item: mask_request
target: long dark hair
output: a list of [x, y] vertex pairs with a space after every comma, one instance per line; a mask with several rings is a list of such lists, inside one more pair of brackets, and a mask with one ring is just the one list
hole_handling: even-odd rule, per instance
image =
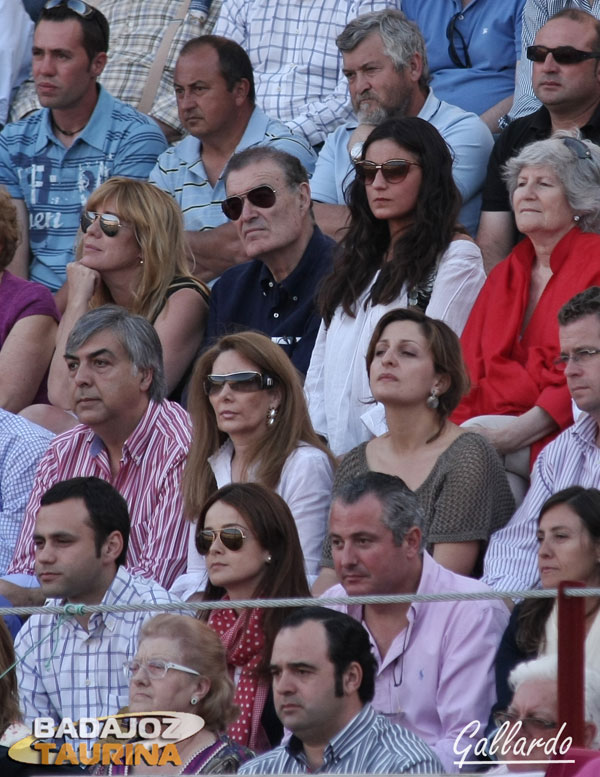
[[[593, 542], [600, 543], [600, 491], [593, 488], [585, 488], [581, 486], [574, 486], [564, 489], [551, 496], [542, 506], [538, 520], [538, 525], [546, 512], [558, 505], [564, 504], [573, 510], [581, 520], [583, 525], [588, 532]], [[538, 653], [544, 640], [546, 622], [552, 610], [554, 603], [554, 599], [527, 599], [522, 605], [518, 618], [516, 640], [519, 648], [529, 654]]]
[[[253, 594], [253, 598], [290, 598], [311, 596], [304, 570], [304, 558], [295, 522], [287, 504], [278, 494], [256, 483], [232, 483], [221, 488], [212, 495], [201, 509], [196, 528], [196, 534], [204, 528], [207, 512], [216, 502], [223, 502], [236, 510], [247, 522], [262, 548], [269, 551], [271, 558]], [[265, 646], [263, 660], [259, 669], [265, 672], [269, 665], [271, 650], [275, 636], [285, 618], [292, 608], [265, 609], [262, 623], [265, 636]], [[222, 599], [226, 592], [224, 588], [215, 586], [209, 580], [203, 595], [203, 601], [213, 601]], [[207, 618], [208, 612], [200, 617]], [[250, 611], [246, 609], [245, 614], [249, 615]]]
[[415, 155], [422, 166], [422, 181], [412, 223], [393, 245], [393, 259], [384, 263], [384, 257], [389, 247], [390, 235], [387, 221], [375, 218], [369, 206], [364, 183], [357, 177], [348, 188], [347, 201], [351, 216], [350, 226], [339, 248], [333, 271], [324, 282], [319, 300], [321, 313], [326, 325], [330, 324], [336, 308], [341, 305], [346, 314], [355, 317], [354, 306], [358, 298], [366, 289], [379, 268], [380, 274], [364, 304], [388, 304], [398, 297], [404, 284], [412, 289], [427, 279], [441, 254], [447, 249], [457, 228], [457, 221], [462, 199], [452, 176], [452, 157], [447, 145], [436, 129], [428, 122], [416, 117], [386, 119], [372, 131], [365, 142], [361, 158], [365, 159], [368, 148], [376, 141], [386, 139], [392, 140]]

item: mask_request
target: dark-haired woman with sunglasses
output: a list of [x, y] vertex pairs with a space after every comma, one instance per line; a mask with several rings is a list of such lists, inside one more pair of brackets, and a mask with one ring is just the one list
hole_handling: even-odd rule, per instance
[[[238, 483], [225, 486], [211, 496], [200, 510], [195, 537], [197, 551], [206, 559], [209, 581], [203, 596], [204, 600], [268, 598], [278, 599], [310, 596], [304, 570], [303, 558], [295, 520], [283, 499], [268, 489], [255, 483]], [[228, 664], [236, 686], [235, 702], [240, 708], [241, 714], [227, 730], [233, 740], [258, 752], [263, 752], [277, 745], [282, 735], [282, 726], [276, 716], [270, 696], [269, 662], [274, 637], [291, 608], [242, 610], [226, 609], [211, 611], [207, 622], [219, 635], [226, 648]]]
[[77, 261], [67, 265], [67, 303], [58, 331], [55, 356], [52, 362], [49, 379], [49, 394], [52, 404], [70, 411], [69, 380], [63, 357], [67, 337], [76, 321], [88, 310], [106, 303], [115, 303], [145, 317], [154, 325], [161, 340], [169, 397], [178, 400], [184, 380], [202, 340], [207, 311], [208, 291], [205, 285], [189, 273], [181, 212], [171, 197], [150, 183], [115, 176], [103, 184], [91, 195], [81, 217], [81, 233]]
[[[298, 373], [284, 351], [267, 337], [254, 331], [223, 336], [198, 359], [190, 384], [188, 404], [193, 426], [192, 442], [183, 480], [185, 514], [191, 521], [195, 521], [205, 501], [215, 489], [232, 482], [254, 481], [274, 490], [286, 501], [295, 519], [308, 576], [317, 576], [322, 541], [325, 536], [333, 475], [333, 458], [311, 426]], [[193, 524], [190, 533], [187, 573], [176, 581], [173, 591], [185, 598], [204, 587], [206, 576], [204, 560], [196, 551]]]
[[468, 421], [470, 428], [483, 434], [506, 459], [505, 467], [528, 481], [530, 467], [540, 450], [573, 420], [571, 401], [560, 359], [557, 315], [562, 305], [577, 293], [600, 282], [600, 167], [600, 149], [590, 141], [583, 141], [565, 132], [558, 132], [552, 138], [528, 144], [506, 164], [505, 177], [518, 229], [526, 236], [491, 272], [472, 311], [462, 336], [463, 353], [473, 387], [451, 418], [457, 423]]
[[361, 160], [356, 163], [356, 178], [347, 190], [351, 221], [335, 262], [333, 272], [324, 282], [320, 299], [323, 320], [314, 349], [306, 381], [310, 413], [315, 429], [326, 436], [334, 453], [341, 454], [385, 430], [382, 411], [377, 411], [377, 422], [361, 419], [371, 394], [364, 365], [368, 344], [377, 321], [390, 309], [413, 306], [448, 324], [459, 335], [485, 278], [480, 250], [456, 222], [460, 206], [460, 196], [452, 176], [452, 159], [446, 143], [430, 123], [418, 118], [387, 119], [373, 130], [364, 143]]

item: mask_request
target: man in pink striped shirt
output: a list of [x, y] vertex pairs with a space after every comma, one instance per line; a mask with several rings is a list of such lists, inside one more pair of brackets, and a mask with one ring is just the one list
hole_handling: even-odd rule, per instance
[[20, 535], [6, 579], [0, 580], [0, 593], [16, 605], [43, 603], [43, 595], [35, 587], [33, 529], [42, 494], [56, 482], [79, 476], [95, 476], [110, 482], [128, 502], [131, 518], [131, 533], [126, 563], [129, 573], [154, 579], [166, 588], [185, 568], [188, 528], [184, 520], [180, 484], [190, 442], [191, 428], [188, 413], [177, 404], [164, 399], [166, 389], [160, 341], [153, 327], [143, 318], [116, 306], [107, 305], [88, 312], [78, 321], [68, 338], [65, 357], [69, 369], [74, 409], [81, 424], [55, 438], [39, 464]]

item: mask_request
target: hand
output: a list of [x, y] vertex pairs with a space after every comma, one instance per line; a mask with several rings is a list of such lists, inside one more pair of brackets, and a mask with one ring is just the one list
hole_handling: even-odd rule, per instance
[[510, 436], [506, 434], [507, 428], [510, 429], [510, 426], [500, 429], [488, 427], [480, 424], [469, 424], [464, 430], [474, 432], [484, 436], [500, 455], [505, 455], [517, 449], [510, 443]]
[[68, 284], [68, 295], [69, 301], [89, 302], [101, 281], [100, 272], [87, 267], [78, 261], [66, 264], [66, 272]]

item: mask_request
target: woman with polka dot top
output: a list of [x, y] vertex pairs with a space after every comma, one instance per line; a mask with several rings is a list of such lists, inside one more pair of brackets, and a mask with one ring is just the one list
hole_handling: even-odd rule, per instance
[[[211, 496], [201, 510], [196, 529], [196, 548], [206, 559], [209, 582], [203, 595], [203, 600], [306, 597], [310, 595], [304, 569], [303, 555], [294, 519], [285, 501], [274, 492], [256, 483], [236, 483], [224, 486]], [[241, 711], [239, 717], [227, 728], [230, 738], [260, 754], [279, 744], [283, 731], [273, 707], [268, 670], [272, 644], [279, 627], [292, 608], [236, 610], [230, 607], [210, 612], [208, 623], [219, 635], [226, 649], [228, 665], [236, 686], [235, 701]]]

